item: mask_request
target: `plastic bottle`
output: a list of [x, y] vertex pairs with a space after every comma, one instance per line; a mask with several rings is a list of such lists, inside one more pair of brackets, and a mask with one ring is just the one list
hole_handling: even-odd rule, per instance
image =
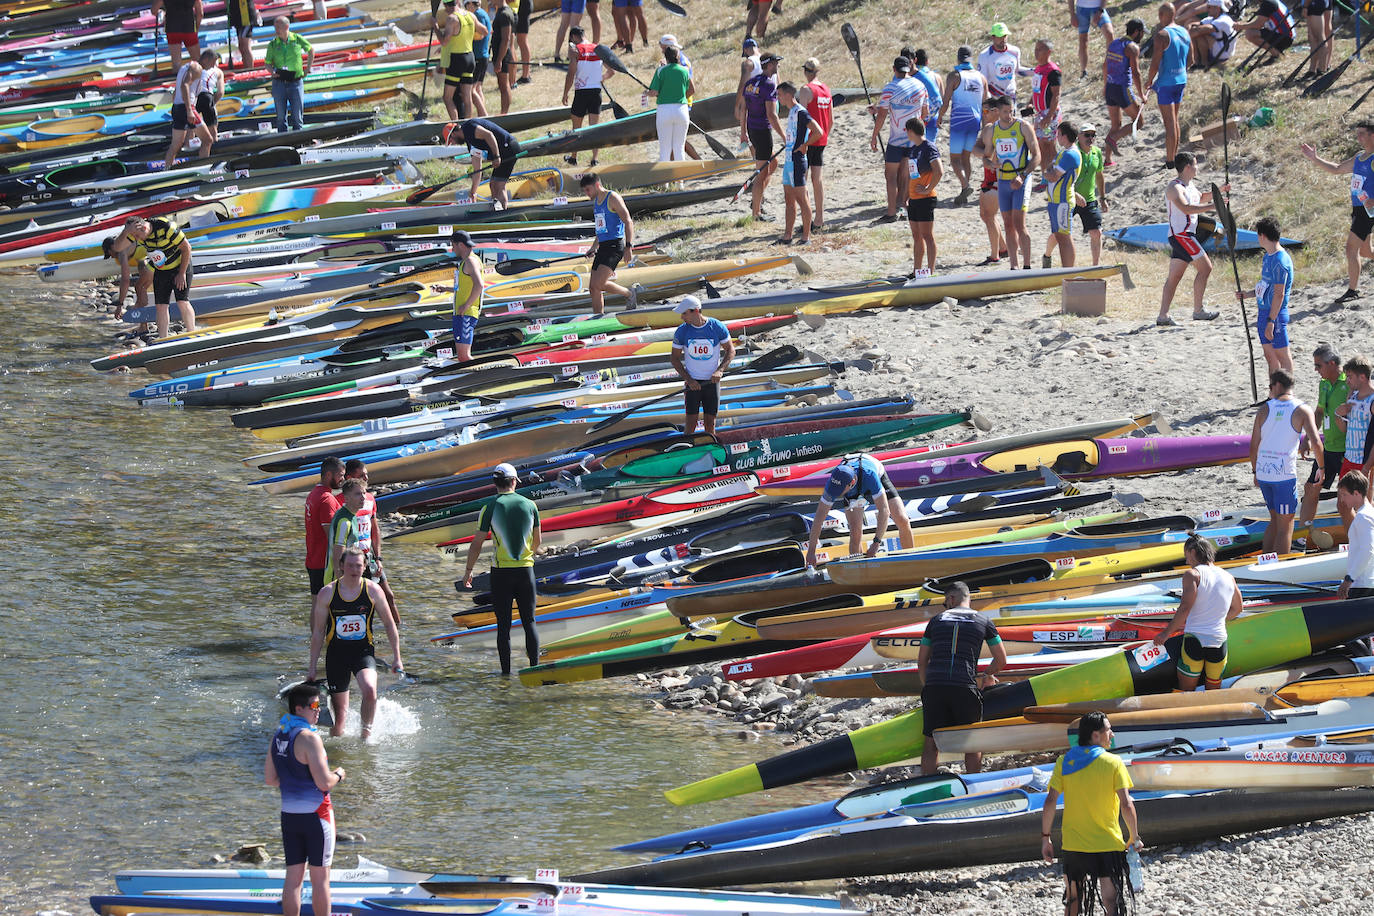
[[1144, 889], [1143, 867], [1138, 847], [1132, 846], [1127, 849], [1126, 855], [1128, 868], [1128, 878], [1131, 889], [1136, 893], [1141, 893]]
[[1372, 200], [1368, 194], [1361, 192], [1359, 198], [1367, 215], [1374, 217], [1374, 200]]

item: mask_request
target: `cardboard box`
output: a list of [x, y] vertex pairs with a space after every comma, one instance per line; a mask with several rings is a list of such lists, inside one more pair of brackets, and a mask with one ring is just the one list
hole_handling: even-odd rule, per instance
[[1103, 316], [1106, 312], [1106, 297], [1107, 281], [1103, 279], [1068, 279], [1062, 282], [1062, 312], [1069, 314], [1086, 317]]
[[1224, 136], [1229, 141], [1238, 141], [1243, 122], [1239, 116], [1233, 116], [1229, 122], [1216, 121], [1203, 126], [1199, 133], [1189, 138], [1189, 144], [1195, 147], [1208, 148], [1221, 144]]

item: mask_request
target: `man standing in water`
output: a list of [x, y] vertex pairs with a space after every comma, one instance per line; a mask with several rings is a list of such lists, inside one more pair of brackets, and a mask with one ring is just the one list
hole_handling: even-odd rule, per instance
[[351, 458], [345, 465], [345, 479], [358, 479], [363, 485], [363, 505], [358, 514], [359, 528], [370, 528], [370, 555], [372, 560], [373, 574], [367, 577], [373, 579], [381, 586], [393, 616], [399, 624], [399, 614], [396, 601], [382, 562], [382, 531], [377, 517], [375, 495], [367, 489], [369, 481], [369, 474], [365, 462], [359, 458]]
[[269, 744], [264, 766], [265, 785], [281, 788], [281, 828], [286, 869], [282, 891], [282, 911], [285, 916], [300, 916], [301, 894], [307, 865], [310, 873], [313, 912], [329, 914], [331, 910], [330, 871], [335, 843], [335, 831], [330, 792], [347, 776], [343, 767], [330, 768], [323, 743], [316, 731], [320, 706], [319, 691], [313, 685], [299, 684], [287, 693], [288, 714], [283, 716]]
[[525, 639], [526, 653], [531, 666], [538, 664], [540, 650], [536, 625], [536, 585], [534, 573], [534, 555], [541, 543], [541, 525], [537, 504], [515, 491], [519, 476], [513, 465], [503, 462], [493, 469], [493, 479], [498, 492], [480, 511], [477, 534], [471, 540], [462, 587], [471, 589], [474, 570], [486, 538], [490, 536], [494, 542], [494, 562], [490, 574], [491, 606], [496, 616], [497, 642], [502, 676], [511, 675], [510, 634], [513, 604], [518, 607]]
[[152, 267], [153, 279], [152, 283], [158, 335], [164, 339], [170, 331], [170, 303], [175, 297], [186, 333], [196, 331], [196, 317], [190, 299], [190, 289], [193, 281], [192, 248], [182, 230], [170, 220], [160, 217], [148, 219], [136, 216], [128, 218], [121, 236], [116, 237], [114, 247], [118, 249], [124, 236], [141, 245], [147, 251], [147, 262]]
[[377, 702], [376, 662], [373, 635], [376, 618], [380, 616], [393, 650], [392, 667], [398, 678], [403, 676], [399, 631], [380, 586], [376, 582], [363, 578], [365, 563], [363, 551], [355, 546], [343, 552], [341, 577], [326, 584], [317, 595], [314, 608], [307, 680], [315, 681], [321, 646], [325, 648], [325, 672], [334, 720], [330, 735], [342, 736], [349, 704], [349, 688], [352, 677], [357, 678], [361, 696], [361, 734], [364, 741], [370, 741]]
[[306, 566], [312, 600], [324, 585], [326, 568], [330, 565], [330, 549], [328, 531], [335, 514], [342, 504], [334, 492], [342, 483], [345, 473], [344, 463], [338, 457], [328, 456], [321, 463], [318, 482], [307, 497], [304, 514], [306, 535]]

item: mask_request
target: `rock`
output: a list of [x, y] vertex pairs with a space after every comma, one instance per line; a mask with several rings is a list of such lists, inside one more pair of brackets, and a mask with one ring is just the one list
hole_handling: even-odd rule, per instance
[[336, 836], [336, 842], [341, 843], [365, 843], [366, 839], [364, 835], [360, 833], [338, 833]]
[[692, 680], [686, 677], [669, 677], [665, 676], [660, 681], [660, 685], [662, 689], [670, 691], [689, 686]]
[[783, 684], [785, 688], [793, 690], [801, 690], [807, 682], [804, 678], [797, 674], [791, 674], [786, 677]]
[[742, 729], [736, 733], [736, 737], [745, 741], [759, 741], [759, 736], [756, 732], [746, 729]]
[[265, 864], [271, 861], [272, 857], [267, 851], [265, 844], [244, 844], [231, 856], [232, 860], [254, 864]]

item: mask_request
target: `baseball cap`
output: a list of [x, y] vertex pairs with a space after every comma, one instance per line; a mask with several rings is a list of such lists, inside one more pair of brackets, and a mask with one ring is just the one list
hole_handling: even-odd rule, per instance
[[912, 68], [910, 60], [904, 56], [899, 56], [894, 59], [893, 66], [894, 70], [905, 72], [910, 72]]
[[819, 60], [815, 57], [808, 57], [803, 63], [803, 68], [805, 71], [818, 72], [820, 65]]
[[456, 230], [452, 233], [451, 240], [451, 244], [463, 244], [469, 247], [475, 247], [470, 235], [466, 230]]
[[682, 47], [674, 35], [670, 34], [664, 34], [659, 41], [660, 47], [681, 50]]
[[958, 47], [956, 54], [957, 61], [960, 63], [966, 62], [972, 59], [973, 55], [972, 47], [965, 45]]
[[775, 62], [782, 61], [784, 58], [780, 55], [771, 52], [767, 52], [760, 57], [760, 64], [765, 64], [771, 62]]
[[699, 299], [693, 295], [688, 295], [680, 302], [674, 306], [673, 311], [678, 314], [684, 314], [688, 311], [701, 309], [702, 305]]
[[1097, 130], [1096, 126], [1090, 123], [1080, 125], [1079, 130], [1080, 133], [1091, 133], [1096, 134]]
[[1207, 0], [1206, 6], [1210, 7], [1225, 8], [1224, 0]]
[[518, 474], [514, 466], [506, 462], [502, 462], [493, 468], [493, 476], [507, 480], [513, 480], [518, 479]]
[[993, 37], [1005, 37], [1010, 33], [1004, 22], [995, 22], [989, 29], [989, 35]]
[[743, 48], [747, 49], [750, 48], [757, 48], [758, 46], [757, 42], [752, 38], [746, 38], [743, 43]]
[[845, 463], [837, 466], [832, 470], [821, 497], [825, 501], [833, 504], [843, 497], [844, 495], [857, 479], [859, 471], [851, 464]]

